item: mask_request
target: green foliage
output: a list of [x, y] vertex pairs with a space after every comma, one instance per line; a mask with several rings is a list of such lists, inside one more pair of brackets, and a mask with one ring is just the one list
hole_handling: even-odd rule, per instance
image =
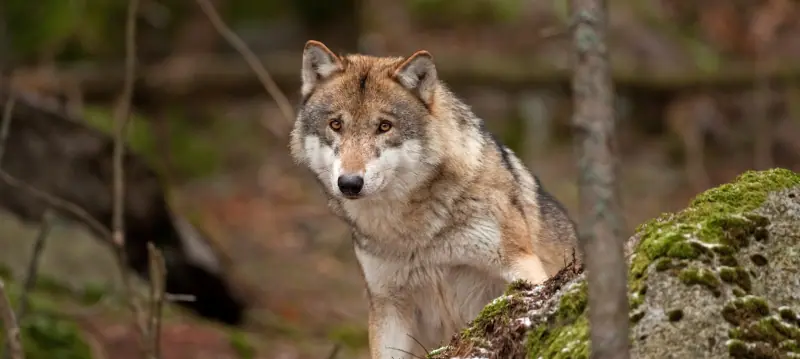
[[6, 18], [12, 50], [16, 56], [25, 61], [48, 55], [57, 56], [72, 45], [74, 53], [100, 53], [110, 50], [108, 46], [114, 46], [119, 43], [113, 37], [121, 37], [119, 16], [124, 16], [126, 2], [110, 0], [39, 0], [35, 1], [19, 0], [7, 0], [5, 4]]
[[[30, 292], [29, 297], [28, 313], [20, 322], [22, 343], [26, 359], [92, 359], [90, 348], [83, 339], [80, 329], [76, 323], [65, 317], [58, 314], [56, 310], [57, 306], [52, 300], [37, 292]], [[6, 281], [6, 290], [13, 307], [19, 307], [20, 288], [15, 282]], [[5, 339], [4, 330], [0, 327], [0, 333]], [[0, 338], [0, 343], [4, 342]]]
[[239, 359], [253, 359], [257, 353], [255, 348], [250, 344], [245, 334], [239, 331], [233, 330], [229, 334], [229, 342], [234, 351], [236, 352]]
[[[213, 121], [211, 128], [200, 128], [188, 119], [178, 115], [173, 115], [165, 117], [169, 127], [168, 151], [172, 160], [173, 172], [178, 178], [190, 178], [209, 174], [216, 170], [221, 162], [220, 155], [221, 150], [216, 141], [221, 138], [216, 135], [226, 135], [226, 131], [231, 129], [230, 124], [219, 121]], [[134, 114], [129, 122], [127, 140], [131, 149], [143, 157], [149, 164], [163, 173], [162, 162], [163, 154], [157, 143], [154, 133], [153, 125], [150, 120]], [[107, 108], [97, 107], [86, 107], [85, 112], [85, 119], [88, 124], [109, 134], [113, 134], [114, 126], [113, 114]]]
[[90, 349], [81, 336], [79, 329], [75, 323], [50, 314], [37, 312], [25, 318], [21, 324], [23, 345], [27, 359], [92, 359]]

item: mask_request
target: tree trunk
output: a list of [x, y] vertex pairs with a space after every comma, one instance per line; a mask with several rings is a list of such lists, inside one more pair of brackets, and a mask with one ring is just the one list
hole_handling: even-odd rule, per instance
[[587, 273], [588, 285], [591, 358], [614, 358], [629, 359], [627, 280], [627, 270], [623, 252], [622, 220], [617, 186], [616, 145], [614, 135], [614, 94], [606, 43], [607, 9], [605, 0], [572, 0], [571, 5], [573, 24], [574, 56], [573, 93], [575, 105], [573, 120], [579, 170], [579, 226], [581, 242]]

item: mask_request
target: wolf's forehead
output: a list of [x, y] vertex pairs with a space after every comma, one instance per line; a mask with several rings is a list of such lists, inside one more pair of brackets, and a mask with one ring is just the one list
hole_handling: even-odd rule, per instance
[[402, 58], [375, 57], [360, 55], [351, 55], [343, 59], [344, 71], [324, 87], [324, 101], [331, 105], [333, 111], [346, 111], [355, 116], [372, 112], [384, 110], [402, 100], [402, 96], [405, 91], [391, 78], [392, 71], [402, 62]]

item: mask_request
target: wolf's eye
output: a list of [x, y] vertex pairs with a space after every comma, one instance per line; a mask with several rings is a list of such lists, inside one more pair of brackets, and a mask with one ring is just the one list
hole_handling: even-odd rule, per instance
[[334, 120], [329, 121], [329, 126], [332, 130], [337, 132], [340, 130], [341, 130], [342, 125], [341, 121], [337, 119], [332, 119]]
[[378, 131], [380, 133], [384, 133], [389, 131], [392, 127], [392, 123], [384, 120], [379, 124]]

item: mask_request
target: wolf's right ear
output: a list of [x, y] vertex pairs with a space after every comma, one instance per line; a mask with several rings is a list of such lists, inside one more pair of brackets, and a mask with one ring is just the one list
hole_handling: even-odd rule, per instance
[[323, 80], [342, 70], [342, 61], [320, 41], [310, 40], [305, 45], [303, 54], [302, 67], [302, 83], [301, 92], [302, 96], [307, 96], [318, 83]]

